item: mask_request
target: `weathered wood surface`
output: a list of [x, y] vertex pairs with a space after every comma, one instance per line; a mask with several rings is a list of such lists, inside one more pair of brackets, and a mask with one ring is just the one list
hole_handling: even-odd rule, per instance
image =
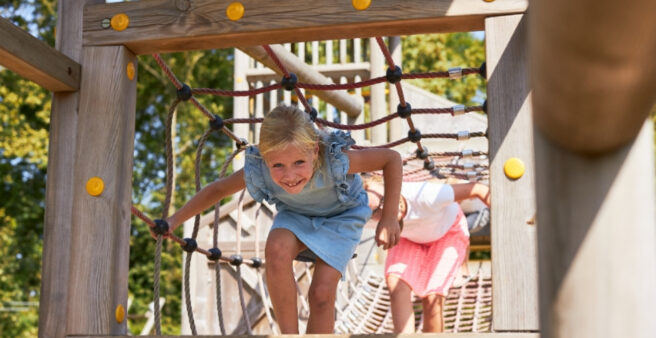
[[631, 1], [631, 5], [617, 1], [595, 1], [539, 0], [531, 3], [530, 27], [532, 83], [535, 93], [534, 105], [536, 125], [551, 141], [563, 148], [589, 155], [601, 154], [617, 149], [630, 142], [635, 138], [650, 110], [656, 102], [656, 22], [656, 1], [650, 0]]
[[[78, 110], [80, 96], [79, 92], [54, 92], [50, 120], [48, 161], [42, 259], [42, 269], [39, 314], [39, 337], [63, 337], [66, 333], [68, 289], [71, 248], [71, 226], [73, 214], [73, 190], [74, 174], [73, 165], [75, 158]], [[58, 12], [56, 48], [77, 63], [82, 59], [82, 17], [84, 2], [89, 3], [94, 1], [63, 0], [58, 2]]]
[[65, 54], [58, 51], [42, 41], [34, 37], [22, 29], [12, 24], [9, 20], [0, 17], [0, 64], [27, 79], [36, 83], [53, 92], [76, 91], [80, 84], [80, 64]]
[[543, 337], [653, 337], [656, 330], [656, 323], [653, 319], [653, 305], [656, 298], [656, 252], [654, 245], [656, 237], [654, 147], [653, 123], [645, 123], [636, 141], [613, 153], [592, 158], [576, 154], [557, 146], [539, 132], [535, 132], [537, 188], [540, 289], [540, 317]]
[[[438, 337], [451, 338], [539, 338], [539, 333], [440, 333]], [[417, 333], [413, 334], [378, 334], [374, 335], [360, 334], [351, 334], [353, 335], [343, 334], [340, 335], [336, 334], [327, 335], [315, 334], [309, 334], [303, 335], [303, 337], [312, 338], [324, 338], [328, 337], [343, 338], [365, 338], [369, 337], [384, 338], [424, 338], [431, 335], [424, 333]], [[204, 335], [201, 337], [210, 338], [275, 338], [298, 338], [300, 335], [228, 335], [224, 336], [218, 335]], [[117, 336], [89, 336], [69, 335], [70, 338], [114, 338]], [[156, 337], [154, 336], [141, 336], [144, 337]]]
[[[493, 278], [493, 331], [516, 331], [535, 330], [539, 329], [538, 310], [536, 228], [528, 221], [535, 215], [535, 185], [532, 134], [531, 100], [528, 73], [527, 19], [523, 14], [486, 19], [486, 50], [488, 85], [488, 109], [490, 172], [490, 183], [492, 196], [491, 215]], [[524, 175], [516, 180], [511, 180], [505, 176], [503, 167], [506, 161], [513, 157], [521, 159], [526, 167]]]
[[[349, 1], [320, 0], [301, 4], [293, 0], [266, 1], [250, 0], [241, 1], [245, 9], [244, 17], [237, 21], [228, 20], [225, 9], [232, 1], [200, 0], [196, 1], [180, 0], [154, 0], [148, 1], [124, 2], [90, 6], [85, 9], [84, 30], [85, 45], [125, 45], [137, 54], [247, 46], [289, 42], [392, 35], [404, 35], [424, 33], [482, 30], [484, 17], [525, 12], [528, 5], [528, 0], [510, 0], [490, 2], [466, 0], [411, 0], [407, 1], [385, 0], [372, 1], [368, 9], [361, 11], [355, 10]], [[125, 13], [130, 19], [129, 27], [123, 31], [101, 28], [102, 19], [110, 18], [117, 13]]]
[[[67, 308], [59, 311], [68, 311], [66, 334], [127, 334], [126, 320], [119, 324], [115, 318], [116, 307], [120, 305], [127, 309], [128, 279], [131, 193], [136, 97], [136, 78], [130, 80], [125, 72], [129, 61], [137, 66], [137, 57], [124, 47], [84, 47], [82, 54], [82, 75], [75, 155], [73, 167], [74, 175], [72, 193], [73, 205], [70, 248], [71, 252]], [[88, 180], [95, 175], [104, 181], [104, 190], [100, 196], [94, 197], [87, 193], [85, 187]]]

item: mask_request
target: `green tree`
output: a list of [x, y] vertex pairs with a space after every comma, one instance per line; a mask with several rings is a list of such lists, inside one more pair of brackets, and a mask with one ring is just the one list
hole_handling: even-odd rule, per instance
[[[47, 149], [50, 102], [49, 92], [9, 71], [0, 69], [0, 176], [2, 180], [0, 185], [0, 276], [0, 332], [7, 337], [30, 337], [36, 335], [38, 322], [38, 304], [40, 284], [44, 197], [47, 160]], [[55, 1], [43, 1], [36, 3], [25, 3], [18, 1], [0, 2], [0, 8], [3, 16], [22, 28], [28, 30], [48, 43], [53, 43], [52, 27]], [[28, 21], [23, 15], [31, 17]]]
[[[37, 333], [39, 295], [47, 154], [49, 117], [51, 96], [47, 91], [7, 70], [0, 70], [0, 176], [2, 176], [0, 209], [0, 308], [8, 311], [0, 311], [0, 331], [3, 336], [33, 336]], [[176, 96], [175, 88], [163, 74], [151, 56], [139, 56], [139, 62], [134, 169], [133, 178], [133, 200], [138, 208], [154, 218], [159, 218], [163, 209], [165, 160], [164, 143], [164, 125], [168, 109]], [[148, 233], [146, 225], [134, 217], [132, 231], [129, 282], [129, 293], [133, 300], [129, 324], [133, 332], [139, 332], [145, 321], [140, 315], [146, 312], [148, 303], [152, 301], [154, 242]], [[164, 55], [164, 59], [178, 77], [192, 87], [232, 88], [232, 49]], [[207, 127], [208, 119], [189, 103], [182, 103], [178, 107], [176, 128], [175, 149], [177, 180], [174, 207], [179, 207], [194, 191], [194, 156], [198, 139]], [[55, 1], [40, 0], [28, 1], [14, 1], [0, 2], [1, 15], [49, 44], [54, 46]], [[180, 329], [181, 251], [177, 244], [165, 242], [162, 264], [161, 295], [168, 299], [162, 314], [163, 333], [176, 335]], [[204, 153], [201, 174], [203, 185], [216, 178], [215, 168], [222, 163], [232, 142], [223, 134], [210, 137]], [[231, 98], [199, 96], [199, 100], [212, 112], [225, 118], [232, 114]]]
[[[133, 182], [133, 201], [139, 209], [154, 218], [161, 218], [165, 194], [165, 123], [168, 112], [176, 96], [175, 87], [164, 74], [151, 56], [142, 56], [139, 60], [139, 73]], [[181, 102], [177, 108], [174, 133], [175, 183], [175, 193], [172, 211], [183, 204], [195, 193], [194, 164], [198, 141], [208, 127], [209, 119], [189, 102]], [[147, 312], [148, 304], [153, 300], [153, 274], [155, 243], [150, 236], [146, 224], [133, 217], [130, 260], [129, 291], [133, 301], [130, 313], [134, 319], [129, 322], [132, 332], [138, 333], [146, 321], [137, 315]], [[193, 87], [232, 89], [232, 49], [201, 52], [176, 53], [162, 56], [179, 80]], [[182, 268], [182, 251], [176, 243], [165, 240], [162, 257], [160, 292], [167, 300], [161, 316], [163, 334], [180, 334]], [[200, 166], [201, 187], [218, 178], [218, 169], [230, 151], [231, 141], [226, 135], [214, 133], [207, 141]], [[232, 117], [232, 99], [223, 97], [197, 96], [198, 100], [213, 113], [225, 118]]]
[[[471, 67], [480, 67], [485, 60], [484, 45], [483, 41], [474, 37], [471, 33], [450, 33], [446, 34], [412, 35], [402, 39], [403, 66], [406, 73], [444, 71], [454, 67], [466, 68]], [[464, 76], [460, 79], [455, 80], [437, 79], [423, 79], [411, 80], [410, 82], [420, 87], [459, 103], [469, 105], [481, 104], [481, 97], [485, 97], [485, 79], [480, 76]]]

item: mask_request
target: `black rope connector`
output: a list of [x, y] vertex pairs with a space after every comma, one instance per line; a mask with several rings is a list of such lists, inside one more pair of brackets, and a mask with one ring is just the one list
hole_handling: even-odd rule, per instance
[[284, 75], [281, 81], [281, 86], [286, 90], [291, 91], [295, 88], [298, 81], [298, 80], [297, 76], [293, 73], [289, 73], [289, 77], [285, 77]]
[[487, 78], [486, 62], [483, 62], [479, 68], [479, 73], [483, 78]]
[[157, 235], [164, 235], [168, 233], [169, 229], [169, 225], [165, 220], [159, 219], [155, 219], [154, 222], [154, 227], [152, 227], [152, 232], [156, 234]]
[[398, 82], [401, 80], [402, 76], [402, 71], [400, 67], [395, 65], [395, 69], [388, 68], [386, 72], [386, 78], [388, 82], [393, 84]]
[[433, 160], [434, 159], [429, 159], [429, 160], [424, 162], [424, 169], [429, 171], [434, 169], [435, 168], [435, 164]]
[[263, 263], [261, 259], [262, 258], [256, 257], [252, 257], [254, 258], [251, 258], [252, 263], [252, 267], [257, 268], [261, 267]]
[[416, 143], [420, 141], [422, 137], [421, 133], [419, 129], [415, 129], [414, 131], [412, 130], [408, 131], [408, 137], [411, 142]]
[[234, 266], [238, 266], [242, 264], [243, 263], [243, 259], [241, 255], [235, 255], [237, 254], [230, 256], [230, 264]]
[[422, 146], [422, 148], [417, 148], [416, 153], [417, 158], [421, 159], [425, 159], [429, 157], [429, 154], [428, 149], [426, 146]]
[[198, 248], [196, 240], [192, 238], [184, 238], [184, 240], [185, 244], [181, 246], [183, 250], [189, 253], [193, 252]]
[[215, 114], [213, 114], [213, 119], [210, 119], [209, 123], [209, 127], [210, 129], [215, 131], [223, 129], [224, 125], [224, 123], [223, 119], [219, 116]]
[[309, 112], [307, 112], [310, 116], [311, 121], [314, 122], [315, 122], [318, 116], [318, 112], [317, 111], [313, 106]]
[[191, 89], [188, 85], [183, 83], [181, 88], [177, 90], [177, 98], [182, 101], [187, 101], [192, 97], [192, 93]]
[[402, 104], [398, 104], [397, 107], [397, 112], [400, 118], [406, 118], [410, 116], [412, 112], [412, 108], [410, 103], [409, 102], [405, 102], [405, 106], [402, 106]]
[[483, 104], [483, 109], [484, 113], [488, 114], [487, 113], [487, 99], [486, 99]]
[[212, 261], [216, 261], [220, 259], [222, 255], [222, 251], [218, 248], [215, 247], [208, 250], [210, 254], [210, 256], [208, 256], [208, 259]]

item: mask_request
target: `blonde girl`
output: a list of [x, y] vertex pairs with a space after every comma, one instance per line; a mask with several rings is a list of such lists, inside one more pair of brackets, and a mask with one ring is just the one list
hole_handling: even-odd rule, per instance
[[275, 204], [277, 212], [266, 242], [265, 259], [266, 280], [276, 319], [283, 334], [298, 334], [297, 292], [292, 268], [293, 260], [300, 256], [317, 260], [308, 296], [310, 312], [306, 333], [333, 333], [336, 287], [360, 240], [363, 226], [372, 215], [359, 173], [378, 170], [383, 170], [385, 189], [384, 211], [377, 226], [376, 239], [379, 246], [387, 249], [397, 244], [400, 238], [400, 231], [397, 219], [402, 172], [401, 158], [397, 152], [387, 149], [349, 150], [354, 142], [346, 132], [317, 130], [307, 114], [295, 107], [280, 105], [266, 115], [261, 127], [259, 145], [247, 147], [245, 166], [228, 177], [213, 182], [200, 191], [167, 220], [172, 231], [186, 220], [212, 206], [220, 200], [245, 188], [255, 200]]

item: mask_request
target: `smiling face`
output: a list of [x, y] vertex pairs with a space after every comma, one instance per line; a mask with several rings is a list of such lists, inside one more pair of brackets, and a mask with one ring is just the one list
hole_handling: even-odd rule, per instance
[[314, 162], [318, 157], [318, 144], [314, 148], [308, 150], [293, 144], [289, 144], [279, 149], [272, 150], [263, 155], [266, 164], [270, 172], [273, 181], [290, 194], [296, 194], [302, 191], [306, 184], [311, 180], [314, 170]]

